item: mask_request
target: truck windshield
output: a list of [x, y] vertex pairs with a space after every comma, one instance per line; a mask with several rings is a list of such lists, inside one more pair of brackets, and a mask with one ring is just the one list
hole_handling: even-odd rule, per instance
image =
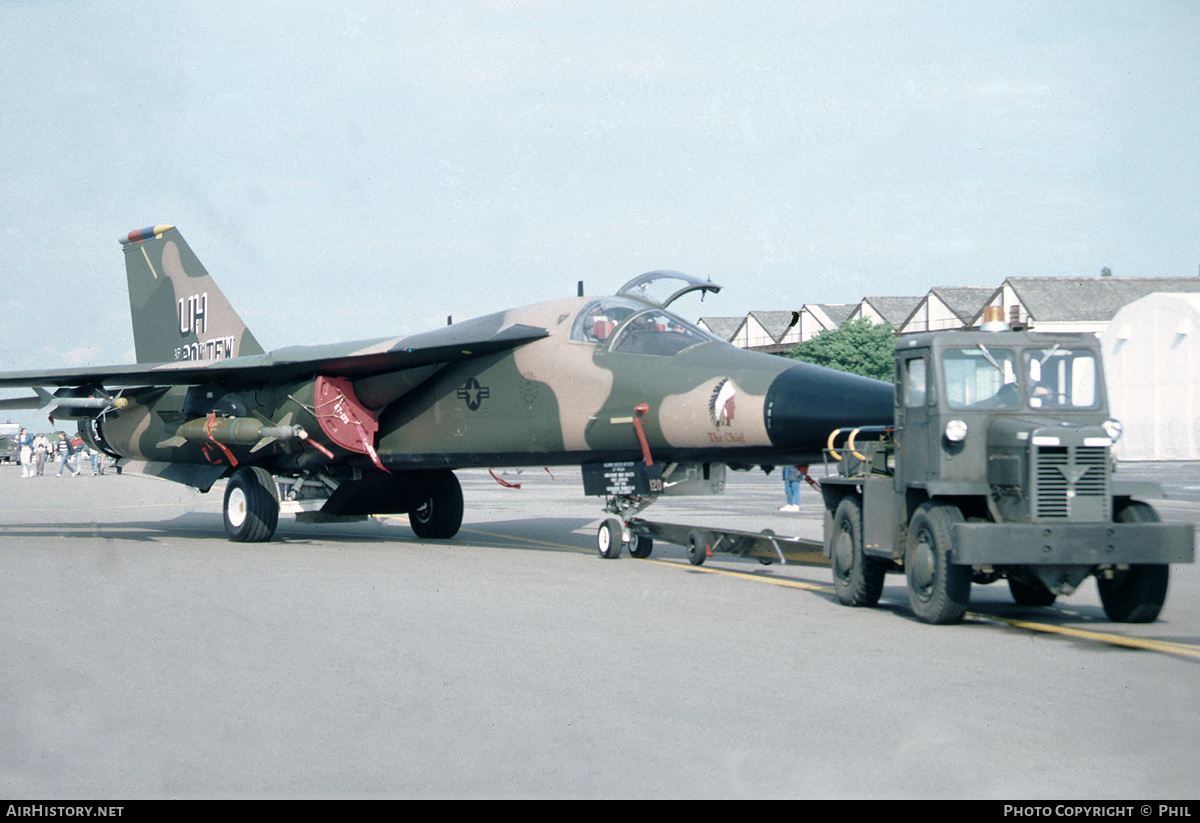
[[1033, 408], [1094, 408], [1098, 403], [1097, 366], [1094, 351], [1087, 349], [1072, 349], [1055, 346], [1051, 348], [1026, 350], [1023, 356], [1028, 383], [1029, 405]]
[[956, 409], [1014, 409], [1019, 407], [1021, 398], [1017, 383], [1016, 357], [1009, 349], [992, 349], [980, 344], [972, 348], [946, 350], [944, 357], [945, 394], [950, 407]]

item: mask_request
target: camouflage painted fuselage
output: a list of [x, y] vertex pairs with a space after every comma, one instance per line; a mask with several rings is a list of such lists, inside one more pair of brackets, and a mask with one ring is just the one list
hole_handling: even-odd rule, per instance
[[[523, 465], [555, 465], [639, 458], [642, 452], [633, 421], [636, 405], [650, 406], [642, 424], [653, 458], [665, 461], [712, 461], [737, 464], [804, 462], [816, 458], [829, 431], [839, 425], [881, 423], [892, 419], [891, 385], [736, 348], [720, 340], [704, 339], [670, 354], [626, 350], [619, 330], [603, 341], [574, 339], [571, 326], [590, 299], [578, 298], [514, 309], [461, 324], [470, 339], [483, 340], [515, 327], [543, 328], [548, 335], [507, 349], [452, 362], [427, 364], [350, 379], [354, 398], [378, 421], [372, 444], [379, 462], [361, 447], [344, 448], [330, 438], [316, 396], [317, 374], [279, 381], [247, 371], [215, 374], [222, 379], [200, 385], [159, 387], [126, 393], [131, 404], [119, 414], [86, 421], [85, 430], [109, 452], [138, 460], [217, 466], [238, 463], [260, 465], [279, 475], [334, 463], [399, 470]], [[305, 442], [274, 442], [252, 453], [257, 436], [240, 443], [201, 438], [178, 443], [180, 426], [212, 415], [215, 422], [230, 417], [299, 424], [311, 437]], [[369, 352], [401, 352], [440, 337], [451, 338], [458, 326], [423, 336], [303, 351], [305, 357], [357, 357]]]

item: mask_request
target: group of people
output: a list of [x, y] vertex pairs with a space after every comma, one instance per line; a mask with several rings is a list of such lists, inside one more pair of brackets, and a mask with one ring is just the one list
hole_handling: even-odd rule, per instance
[[62, 432], [53, 433], [50, 437], [40, 432], [35, 435], [23, 427], [17, 436], [18, 458], [22, 468], [22, 477], [44, 476], [47, 462], [59, 462], [56, 476], [61, 477], [66, 471], [71, 477], [79, 475], [85, 460], [89, 461], [92, 475], [104, 475], [106, 459], [104, 454], [88, 447], [79, 435], [71, 438]]

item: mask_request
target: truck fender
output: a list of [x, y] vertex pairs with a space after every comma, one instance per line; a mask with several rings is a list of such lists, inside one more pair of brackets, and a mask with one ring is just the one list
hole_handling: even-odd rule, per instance
[[1147, 498], [1154, 499], [1164, 499], [1166, 495], [1160, 484], [1150, 481], [1134, 481], [1118, 480], [1114, 478], [1111, 485], [1113, 498], [1123, 498], [1127, 500], [1132, 498], [1143, 499]]

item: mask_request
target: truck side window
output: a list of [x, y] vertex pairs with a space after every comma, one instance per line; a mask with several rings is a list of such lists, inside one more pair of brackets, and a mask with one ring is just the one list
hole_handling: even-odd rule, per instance
[[904, 378], [904, 406], [910, 408], [923, 407], [926, 401], [927, 393], [927, 373], [926, 360], [922, 359], [907, 360]]

